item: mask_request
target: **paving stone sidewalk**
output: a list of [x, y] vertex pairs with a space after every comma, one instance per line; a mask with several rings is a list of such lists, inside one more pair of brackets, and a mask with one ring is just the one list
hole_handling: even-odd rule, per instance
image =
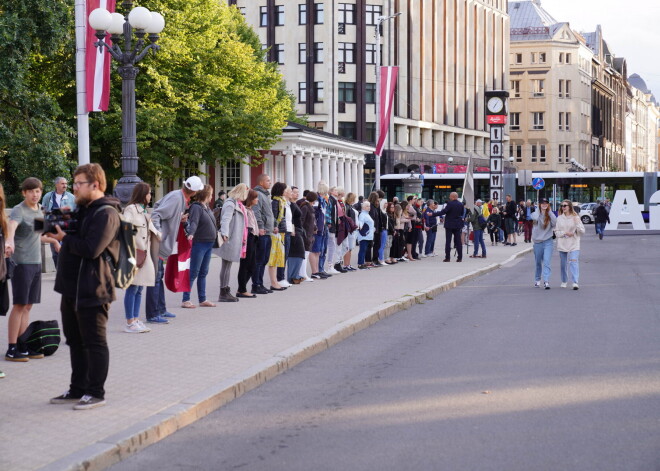
[[[225, 397], [220, 403], [215, 392], [227, 387], [232, 397], [243, 393], [249, 383], [230, 389], [242, 378], [252, 378], [252, 387], [295, 362], [282, 362], [309, 348], [309, 354], [317, 353], [319, 341], [329, 331], [337, 333], [324, 347], [379, 319], [371, 315], [385, 306], [389, 314], [406, 307], [400, 301], [418, 295], [431, 287], [454, 282], [497, 268], [508, 260], [531, 250], [531, 243], [514, 247], [488, 246], [488, 259], [472, 259], [465, 255], [462, 263], [442, 263], [443, 255], [381, 268], [336, 275], [329, 279], [293, 286], [287, 290], [234, 303], [220, 303], [214, 308], [181, 309], [181, 294], [167, 293], [168, 309], [178, 315], [169, 325], [150, 325], [152, 332], [143, 334], [124, 334], [123, 292], [112, 306], [108, 328], [110, 367], [106, 388], [107, 406], [89, 411], [73, 411], [69, 405], [50, 405], [48, 399], [67, 390], [70, 372], [68, 347], [63, 343], [54, 356], [25, 363], [2, 362], [0, 368], [7, 377], [0, 380], [0, 430], [5, 439], [0, 442], [0, 469], [10, 471], [46, 469], [100, 469], [175, 430], [231, 399]], [[33, 308], [31, 319], [59, 319], [59, 295], [53, 292], [53, 280], [46, 277], [42, 290], [42, 303]], [[217, 300], [220, 259], [213, 258], [206, 291], [212, 301]], [[164, 427], [150, 426], [178, 412], [186, 413], [185, 417]], [[436, 250], [444, 246], [444, 237], [439, 232]], [[123, 441], [129, 444], [118, 451], [115, 443]], [[236, 287], [236, 269], [234, 265], [232, 292]], [[361, 316], [358, 327], [350, 327]], [[2, 332], [6, 337], [6, 317]], [[197, 304], [196, 290], [191, 299]]]

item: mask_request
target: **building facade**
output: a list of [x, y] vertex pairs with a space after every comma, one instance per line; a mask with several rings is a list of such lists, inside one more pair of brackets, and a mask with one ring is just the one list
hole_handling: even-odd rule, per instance
[[591, 97], [592, 93], [591, 78], [593, 52], [587, 47], [585, 39], [579, 34], [571, 29], [569, 23], [556, 21], [542, 6], [539, 0], [510, 2], [511, 36], [509, 61], [510, 67], [509, 131], [510, 135], [510, 154], [514, 159], [517, 168], [538, 171], [559, 171], [582, 170], [591, 166]]
[[626, 156], [625, 160], [626, 170], [650, 172], [658, 170], [658, 122], [660, 118], [660, 112], [655, 98], [642, 78], [637, 74], [633, 74], [628, 78], [629, 88], [626, 119], [626, 130], [629, 141], [626, 141]]
[[[376, 26], [379, 17], [401, 14], [390, 20], [384, 21], [380, 32], [382, 65], [396, 65], [400, 67], [392, 120], [381, 169], [382, 174], [407, 171], [433, 171], [435, 163], [446, 162], [451, 155], [458, 164], [473, 156], [486, 161], [489, 137], [484, 115], [484, 91], [505, 88], [508, 82], [509, 21], [506, 0], [296, 0], [228, 0], [230, 4], [237, 6], [259, 35], [271, 61], [277, 62], [289, 89], [297, 96], [297, 113], [307, 116], [309, 125], [326, 132], [373, 145], [375, 140], [376, 118], [375, 112], [377, 47]], [[365, 166], [366, 187], [373, 181], [374, 159], [368, 157]]]

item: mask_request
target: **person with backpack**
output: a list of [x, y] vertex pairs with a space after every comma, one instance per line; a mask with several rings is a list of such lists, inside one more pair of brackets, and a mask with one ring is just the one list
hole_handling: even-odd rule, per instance
[[[486, 247], [483, 235], [483, 232], [487, 225], [487, 223], [482, 212], [483, 201], [479, 199], [475, 202], [475, 206], [471, 212], [470, 219], [473, 228], [474, 240], [474, 251], [470, 258], [486, 258]], [[482, 253], [481, 257], [478, 255], [480, 246]]]
[[62, 295], [60, 307], [63, 331], [69, 346], [72, 374], [68, 390], [61, 395], [50, 399], [51, 404], [72, 404], [75, 410], [85, 410], [105, 405], [105, 386], [109, 365], [109, 351], [106, 336], [106, 328], [111, 304], [116, 298], [113, 268], [105, 253], [115, 260], [119, 260], [120, 244], [118, 237], [121, 221], [119, 214], [120, 202], [116, 198], [105, 196], [106, 182], [105, 173], [99, 164], [92, 163], [76, 167], [73, 188], [79, 209], [77, 231], [73, 233], [66, 233], [57, 225], [57, 233], [53, 237], [62, 243], [54, 290]]
[[[191, 291], [196, 280], [198, 297], [200, 307], [216, 307], [214, 303], [206, 299], [206, 279], [209, 269], [213, 246], [217, 238], [217, 230], [214, 216], [209, 206], [213, 199], [213, 188], [207, 184], [191, 198], [192, 203], [189, 208], [188, 218], [184, 226], [185, 235], [192, 243], [189, 278]], [[183, 293], [181, 308], [197, 308], [190, 300], [190, 290]]]
[[144, 286], [153, 286], [155, 282], [157, 259], [156, 253], [152, 254], [152, 239], [156, 238], [156, 246], [160, 235], [151, 222], [151, 218], [146, 209], [151, 199], [151, 186], [143, 181], [134, 186], [130, 201], [123, 211], [124, 220], [132, 223], [137, 230], [135, 238], [137, 255], [136, 257], [138, 270], [130, 286], [124, 292], [124, 306], [126, 321], [124, 332], [131, 333], [141, 333], [150, 332], [149, 328], [140, 321], [139, 314], [141, 305], [142, 293]]

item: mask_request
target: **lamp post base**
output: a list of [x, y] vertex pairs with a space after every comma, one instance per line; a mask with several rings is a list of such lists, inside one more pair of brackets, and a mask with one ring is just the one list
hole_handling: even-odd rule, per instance
[[123, 176], [119, 181], [115, 188], [113, 195], [117, 197], [124, 206], [127, 205], [130, 200], [133, 190], [136, 184], [142, 181], [139, 177], [135, 176]]

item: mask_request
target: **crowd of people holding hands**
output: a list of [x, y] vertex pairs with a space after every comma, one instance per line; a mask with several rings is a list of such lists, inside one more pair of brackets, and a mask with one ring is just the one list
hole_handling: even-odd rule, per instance
[[[487, 258], [486, 233], [492, 245], [516, 246], [518, 235], [533, 246], [535, 261], [534, 286], [549, 289], [551, 259], [555, 244], [561, 260], [561, 286], [566, 287], [570, 278], [573, 289], [578, 290], [580, 239], [585, 230], [570, 201], [564, 201], [557, 217], [551, 210], [547, 200], [541, 199], [537, 206], [530, 201], [516, 203], [509, 194], [504, 202], [476, 200], [473, 208], [466, 208], [454, 191], [445, 205], [411, 195], [400, 201], [396, 196], [389, 202], [384, 192], [377, 190], [364, 197], [321, 181], [314, 190], [297, 188], [282, 182], [273, 183], [269, 175], [260, 175], [252, 189], [242, 182], [228, 192], [220, 192], [215, 200], [213, 188], [195, 175], [186, 179], [181, 188], [168, 193], [149, 209], [152, 190], [149, 184], [142, 182], [135, 186], [129, 203], [122, 209], [117, 200], [97, 194], [92, 202], [79, 197], [78, 190], [99, 175], [86, 169], [74, 182], [75, 197], [66, 191], [67, 181], [62, 177], [54, 181], [56, 189], [42, 197], [42, 183], [36, 178], [27, 178], [21, 187], [24, 201], [12, 209], [8, 220], [5, 214], [5, 199], [0, 185], [0, 246], [16, 265], [11, 278], [13, 306], [9, 318], [6, 360], [23, 362], [44, 356], [29, 350], [17, 340], [27, 327], [31, 307], [41, 301], [41, 243], [50, 244], [56, 267], [63, 245], [64, 233], [59, 229], [56, 235], [34, 232], [34, 219], [53, 209], [71, 210], [110, 205], [121, 211], [124, 220], [132, 223], [136, 229], [137, 273], [124, 293], [125, 333], [150, 332], [150, 324], [167, 324], [177, 316], [168, 309], [165, 297], [165, 267], [167, 259], [180, 248], [182, 237], [190, 244], [189, 285], [182, 293], [180, 308], [192, 309], [218, 306], [207, 294], [207, 279], [213, 254], [221, 259], [218, 302], [236, 302], [287, 290], [293, 285], [324, 280], [339, 274], [360, 270], [364, 271], [435, 256], [435, 240], [442, 223], [445, 233], [444, 262], [462, 262], [463, 246], [473, 240], [471, 258]], [[69, 300], [69, 288], [57, 287], [56, 291], [63, 292], [63, 316], [81, 307], [64, 306]], [[73, 379], [71, 390], [58, 400], [79, 399], [84, 391], [75, 391]], [[236, 292], [231, 291], [231, 275], [233, 264], [238, 264]], [[0, 285], [3, 303], [8, 306], [8, 290], [6, 281]], [[145, 299], [145, 322], [139, 319], [143, 295]], [[66, 343], [77, 335], [65, 327]], [[5, 278], [5, 264], [0, 265], [0, 282]], [[352, 265], [353, 251], [357, 251], [357, 266]], [[114, 293], [101, 304], [109, 306]], [[95, 390], [94, 395], [102, 398], [103, 390]], [[95, 191], [105, 190], [105, 180]], [[196, 302], [191, 294], [195, 286], [197, 295]]]

